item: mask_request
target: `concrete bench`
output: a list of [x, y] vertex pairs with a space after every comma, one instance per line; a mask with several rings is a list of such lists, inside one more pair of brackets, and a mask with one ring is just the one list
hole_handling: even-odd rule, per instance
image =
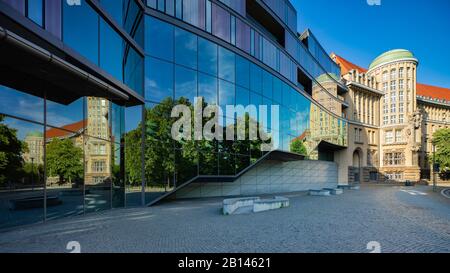
[[309, 195], [314, 196], [330, 196], [331, 194], [329, 190], [325, 190], [321, 189], [323, 190], [311, 190], [309, 191]]
[[282, 197], [275, 197], [272, 199], [261, 199], [254, 202], [253, 211], [254, 213], [265, 211], [289, 207], [290, 203], [288, 198]]
[[343, 194], [343, 189], [336, 188], [338, 189], [332, 188], [325, 188], [324, 190], [330, 191], [330, 194], [333, 195], [339, 195]]
[[225, 199], [223, 202], [223, 214], [226, 215], [234, 214], [239, 208], [248, 207], [249, 207], [253, 208], [254, 202], [261, 199], [258, 197], [249, 197], [245, 198], [241, 198]]
[[338, 188], [339, 189], [355, 190], [359, 190], [360, 188], [360, 186], [358, 185], [339, 185]]
[[271, 199], [262, 199], [259, 197], [248, 197], [244, 198], [240, 198], [226, 199], [223, 202], [223, 215], [239, 214], [250, 213], [255, 213], [264, 211], [289, 207], [289, 199], [282, 197], [275, 197]]
[[[44, 206], [44, 198], [43, 196], [39, 196], [37, 197], [33, 197], [18, 199], [14, 199], [9, 201], [10, 203], [10, 210], [23, 210], [39, 208], [43, 208]], [[62, 201], [56, 196], [48, 196], [47, 199], [47, 206], [57, 206], [62, 204]]]

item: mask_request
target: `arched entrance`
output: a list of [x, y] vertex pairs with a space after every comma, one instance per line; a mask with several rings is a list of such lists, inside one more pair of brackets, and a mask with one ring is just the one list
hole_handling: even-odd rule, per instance
[[354, 151], [353, 156], [353, 162], [352, 166], [353, 176], [353, 182], [358, 183], [362, 182], [361, 181], [361, 177], [362, 155], [362, 150], [359, 148], [358, 148]]

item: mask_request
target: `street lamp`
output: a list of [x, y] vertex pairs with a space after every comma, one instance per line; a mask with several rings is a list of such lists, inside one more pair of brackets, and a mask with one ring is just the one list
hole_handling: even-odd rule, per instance
[[436, 147], [434, 143], [432, 144], [433, 160], [433, 164], [432, 169], [433, 167], [433, 191], [436, 192], [437, 190], [436, 176], [436, 172], [439, 171], [439, 167], [437, 166], [435, 157], [436, 151]]
[[34, 191], [34, 157], [29, 158], [31, 159], [31, 177], [32, 191]]

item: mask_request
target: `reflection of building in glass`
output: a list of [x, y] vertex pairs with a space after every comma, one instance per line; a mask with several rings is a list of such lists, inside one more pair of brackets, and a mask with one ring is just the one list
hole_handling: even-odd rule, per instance
[[374, 60], [368, 70], [354, 64], [333, 53], [332, 58], [341, 66], [343, 77], [350, 91], [345, 97], [351, 106], [346, 110], [349, 121], [349, 148], [341, 158], [349, 168], [341, 171], [341, 179], [365, 182], [391, 180], [399, 181], [408, 180], [417, 181], [421, 179], [430, 179], [430, 155], [432, 151], [432, 141], [433, 134], [436, 130], [450, 127], [449, 119], [450, 113], [450, 90], [443, 88], [417, 83], [417, 69], [418, 61], [411, 52], [404, 50], [392, 50], [381, 55]]
[[[9, 152], [13, 168], [0, 169], [0, 186], [6, 194], [0, 196], [2, 204], [31, 197], [42, 199], [42, 205], [27, 211], [27, 217], [0, 206], [0, 226], [8, 226], [126, 206], [150, 205], [164, 198], [249, 195], [307, 190], [312, 186], [331, 187], [376, 177], [379, 171], [390, 178], [418, 178], [419, 168], [425, 175], [430, 132], [448, 125], [448, 97], [438, 96], [442, 101], [434, 101], [434, 94], [447, 94], [438, 88], [416, 85], [415, 77], [416, 60], [403, 51], [401, 60], [389, 61], [396, 53], [379, 58], [368, 72], [334, 56], [330, 57], [309, 29], [298, 36], [296, 10], [288, 0], [180, 1], [181, 5], [168, 5], [174, 1], [125, 0], [121, 1], [83, 1], [76, 9], [63, 0], [43, 1], [31, 6], [24, 0], [0, 0], [0, 114], [7, 117], [0, 122], [10, 129], [9, 140], [16, 144]], [[171, 138], [172, 108], [177, 104], [192, 105], [195, 97], [202, 97], [208, 105], [280, 106], [279, 151], [261, 152], [261, 141], [175, 141]], [[286, 169], [297, 170], [285, 184], [267, 178], [264, 185], [249, 177], [256, 169], [281, 170], [280, 176], [286, 176]], [[236, 117], [225, 113], [220, 119], [223, 125], [237, 124]], [[47, 172], [29, 166], [31, 159], [47, 168]], [[57, 205], [44, 208], [44, 194]], [[269, 116], [265, 126], [270, 128], [273, 117]], [[257, 120], [254, 112], [247, 115]], [[57, 149], [60, 144], [67, 150]], [[46, 183], [46, 187], [34, 187]]]
[[44, 160], [43, 145], [43, 141], [44, 141], [42, 132], [31, 132], [26, 135], [26, 136], [24, 140], [27, 146], [27, 150], [23, 155], [24, 161], [27, 163], [31, 163], [39, 165], [43, 164]]
[[[86, 120], [63, 126], [60, 128], [54, 128], [47, 130], [46, 135], [48, 144], [53, 138], [66, 139], [71, 139], [76, 147], [84, 148], [84, 165], [85, 163], [84, 180], [86, 185], [102, 184], [111, 179], [111, 163], [112, 157], [111, 142], [107, 141], [111, 136], [111, 131], [108, 118], [110, 103], [106, 100], [101, 98], [87, 97], [87, 103]], [[48, 181], [58, 182], [58, 177], [50, 178], [49, 176]]]

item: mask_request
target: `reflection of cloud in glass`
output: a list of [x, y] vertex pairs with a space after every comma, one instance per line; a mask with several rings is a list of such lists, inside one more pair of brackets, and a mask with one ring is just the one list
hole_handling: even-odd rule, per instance
[[47, 121], [48, 125], [60, 127], [83, 120], [83, 99], [80, 99], [67, 106], [59, 104], [47, 100]]
[[10, 128], [17, 130], [17, 137], [21, 140], [23, 141], [29, 133], [34, 132], [43, 132], [43, 126], [42, 126], [35, 124], [11, 118], [5, 118], [4, 122], [3, 123], [7, 125]]
[[17, 91], [7, 87], [0, 86], [0, 112], [6, 113], [11, 115], [36, 121], [43, 122], [43, 99]]

